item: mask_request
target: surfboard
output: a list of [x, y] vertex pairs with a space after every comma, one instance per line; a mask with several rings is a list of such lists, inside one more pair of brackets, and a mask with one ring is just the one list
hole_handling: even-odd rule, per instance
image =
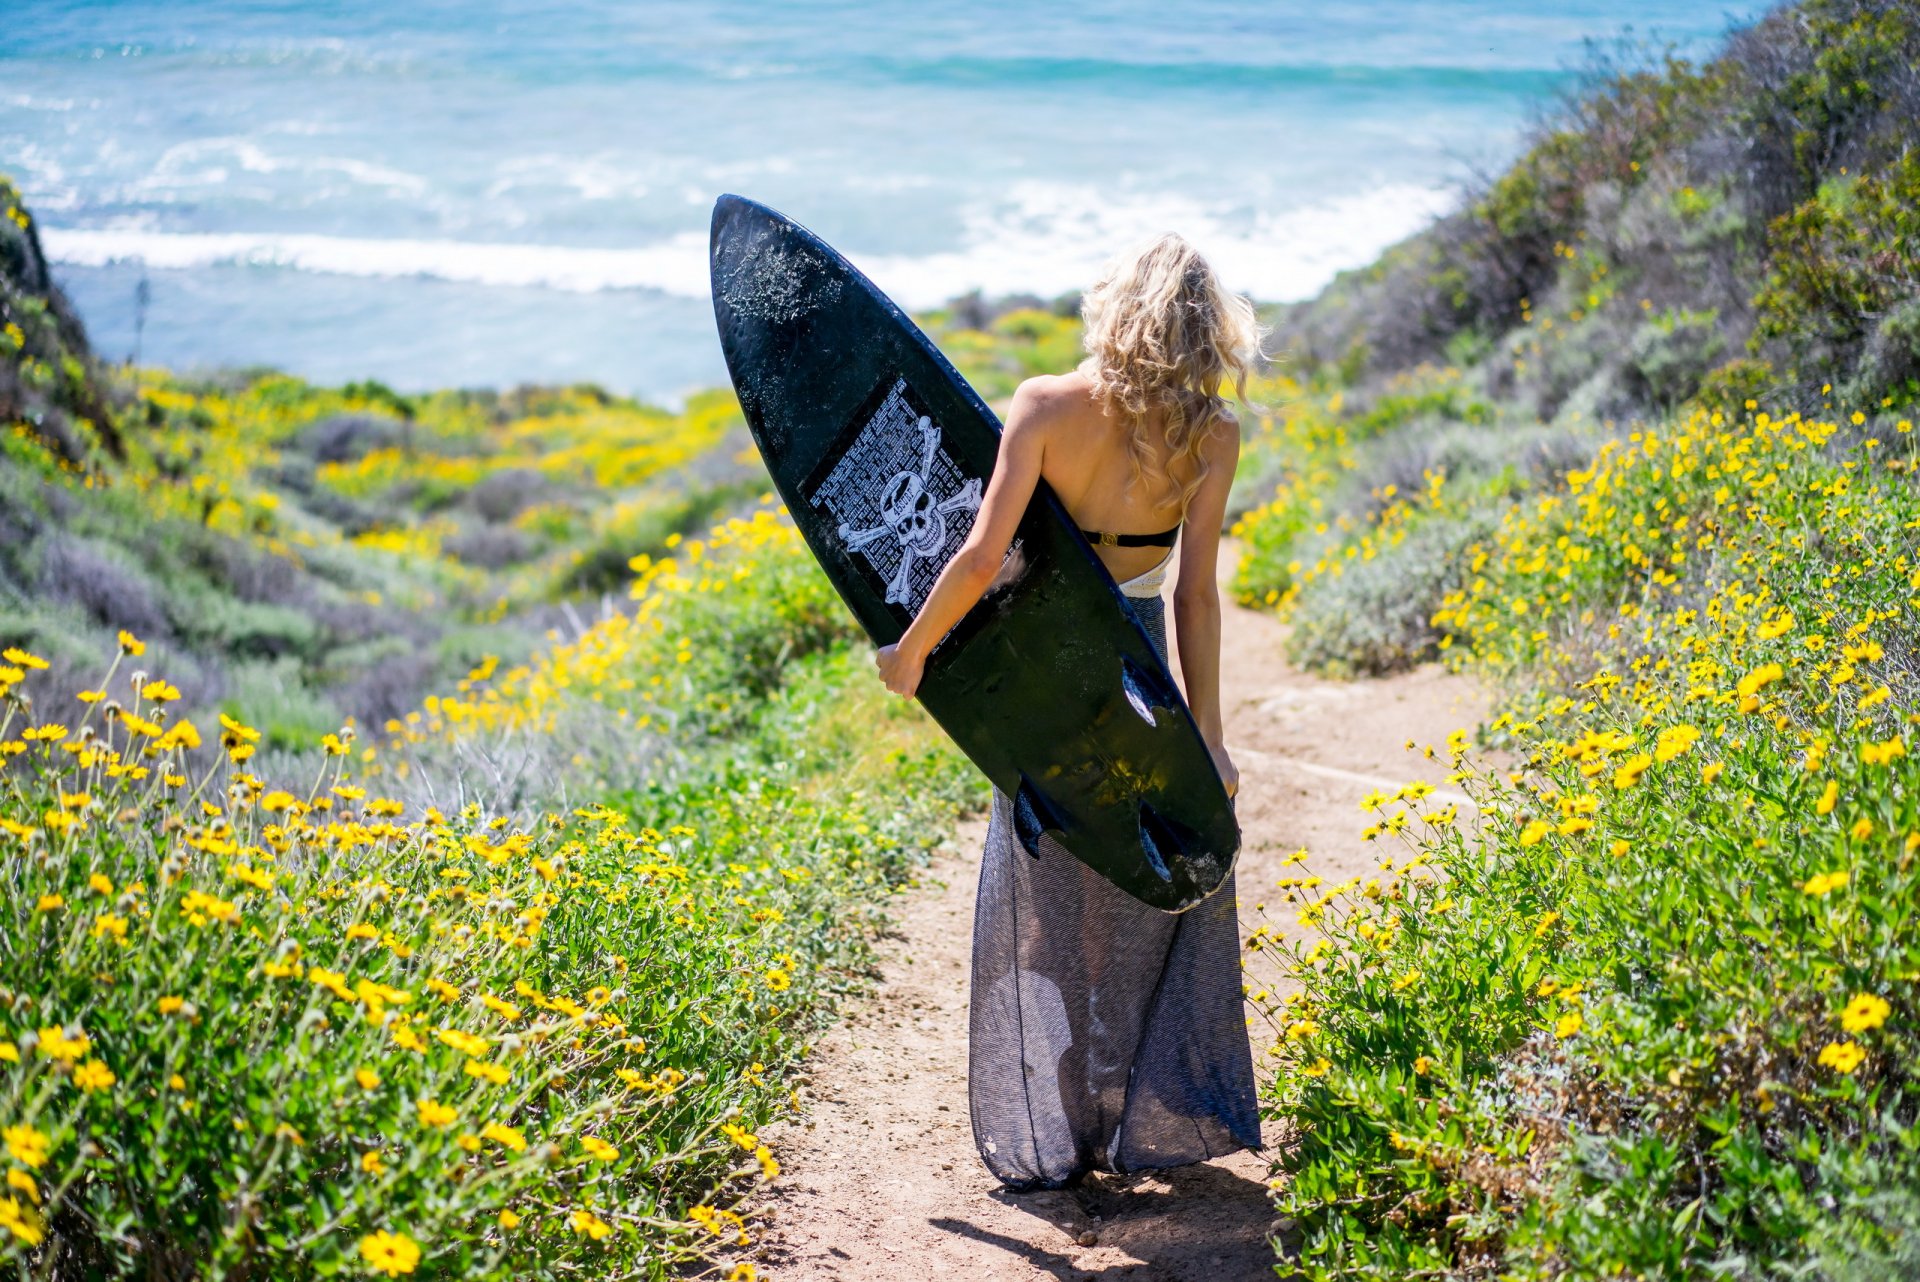
[[[726, 194], [712, 212], [710, 263], [713, 300], [721, 345], [746, 422], [793, 522], [855, 617], [878, 646], [897, 642], [968, 533], [996, 459], [1001, 425], [992, 411], [904, 312], [823, 240], [763, 204]], [[1016, 832], [1029, 856], [1050, 857], [1050, 842], [1146, 904], [1178, 913], [1216, 889], [1231, 870], [1241, 839], [1232, 806], [1178, 687], [1111, 576], [1044, 482], [1022, 520], [995, 584], [930, 654], [916, 697], [977, 768], [1012, 800]]]

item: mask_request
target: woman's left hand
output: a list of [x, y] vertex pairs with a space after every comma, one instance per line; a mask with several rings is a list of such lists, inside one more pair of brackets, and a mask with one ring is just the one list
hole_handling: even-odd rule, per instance
[[913, 697], [924, 672], [924, 658], [903, 651], [897, 643], [881, 647], [876, 654], [876, 662], [881, 677], [888, 690], [904, 697]]

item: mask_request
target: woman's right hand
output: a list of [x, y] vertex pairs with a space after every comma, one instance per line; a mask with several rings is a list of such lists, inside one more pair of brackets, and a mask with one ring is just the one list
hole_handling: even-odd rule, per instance
[[1223, 742], [1209, 742], [1207, 746], [1227, 794], [1230, 798], [1236, 796], [1239, 784], [1239, 771], [1231, 759]]

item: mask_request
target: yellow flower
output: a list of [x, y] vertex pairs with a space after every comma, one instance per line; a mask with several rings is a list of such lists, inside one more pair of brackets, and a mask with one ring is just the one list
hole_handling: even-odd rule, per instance
[[784, 991], [790, 987], [790, 975], [783, 969], [775, 968], [767, 971], [764, 978], [768, 988], [775, 992]]
[[472, 1058], [482, 1058], [488, 1053], [489, 1045], [486, 1039], [451, 1028], [443, 1028], [435, 1032], [435, 1038]]
[[572, 1212], [569, 1216], [569, 1224], [574, 1233], [585, 1236], [594, 1241], [601, 1241], [611, 1236], [614, 1229], [589, 1210], [580, 1209]]
[[15, 647], [7, 647], [0, 655], [9, 663], [25, 669], [46, 670], [49, 665], [45, 660]]
[[1519, 836], [1519, 842], [1524, 847], [1529, 847], [1539, 843], [1553, 830], [1552, 825], [1542, 820], [1534, 820], [1524, 827]]
[[115, 1076], [103, 1062], [97, 1059], [91, 1059], [80, 1065], [75, 1071], [73, 1079], [76, 1086], [89, 1093], [106, 1090], [112, 1086], [116, 1080]]
[[457, 1118], [457, 1111], [432, 1099], [423, 1098], [417, 1102], [417, 1110], [420, 1122], [428, 1127], [441, 1127], [453, 1123]]
[[1620, 790], [1634, 786], [1653, 762], [1653, 758], [1647, 753], [1635, 753], [1622, 762], [1614, 777], [1614, 786]]
[[1843, 1074], [1850, 1074], [1865, 1060], [1865, 1052], [1857, 1043], [1850, 1041], [1830, 1043], [1822, 1049], [1818, 1057], [1818, 1063], [1823, 1066], [1830, 1067]]
[[357, 1083], [363, 1090], [372, 1091], [380, 1085], [381, 1079], [377, 1072], [367, 1068], [361, 1068], [355, 1071], [354, 1077]]
[[524, 1152], [528, 1144], [523, 1134], [517, 1129], [495, 1122], [489, 1122], [481, 1131], [481, 1138], [489, 1140], [516, 1152]]
[[1768, 663], [1754, 669], [1741, 678], [1737, 686], [1737, 691], [1740, 696], [1740, 711], [1753, 712], [1759, 708], [1759, 692], [1767, 686], [1783, 678], [1786, 673], [1779, 663]]
[[1845, 888], [1849, 881], [1849, 875], [1845, 870], [1814, 875], [1801, 885], [1801, 889], [1804, 894], [1814, 897], [1822, 897], [1837, 889]]
[[48, 1136], [29, 1125], [23, 1124], [5, 1127], [0, 1135], [10, 1156], [30, 1168], [37, 1169], [43, 1166], [48, 1156], [50, 1142]]
[[1560, 1016], [1555, 1025], [1555, 1033], [1557, 1037], [1564, 1039], [1572, 1036], [1581, 1030], [1584, 1024], [1583, 1014], [1577, 1009], [1568, 1011]]
[[1434, 1062], [1430, 1057], [1422, 1056], [1416, 1058], [1412, 1067], [1415, 1074], [1419, 1076], [1430, 1075], [1434, 1066]]
[[1873, 822], [1869, 818], [1861, 817], [1850, 828], [1850, 835], [1856, 840], [1864, 840], [1872, 835], [1874, 828]]
[[742, 1261], [736, 1264], [728, 1274], [727, 1282], [757, 1282], [758, 1276], [755, 1266], [749, 1262]]
[[128, 631], [122, 630], [118, 633], [118, 644], [123, 653], [132, 657], [138, 657], [144, 653], [145, 645]]
[[469, 1059], [465, 1065], [465, 1072], [468, 1076], [485, 1080], [497, 1085], [505, 1085], [510, 1079], [510, 1071], [503, 1065], [479, 1060]]
[[1861, 748], [1861, 757], [1864, 764], [1871, 765], [1885, 765], [1906, 755], [1902, 736], [1896, 735], [1884, 742], [1864, 744]]
[[758, 1137], [733, 1123], [724, 1123], [721, 1128], [722, 1132], [731, 1140], [744, 1150], [751, 1151], [758, 1142]]
[[761, 1145], [755, 1151], [755, 1158], [761, 1169], [763, 1178], [770, 1181], [777, 1178], [781, 1168], [768, 1147]]
[[178, 1013], [183, 1009], [185, 1004], [184, 999], [178, 996], [164, 996], [159, 999], [158, 1006], [159, 1013], [163, 1016], [170, 1016]]
[[363, 1172], [377, 1176], [384, 1174], [387, 1169], [378, 1150], [368, 1150], [362, 1157], [359, 1164]]
[[44, 1238], [45, 1226], [44, 1222], [32, 1206], [23, 1204], [15, 1197], [0, 1198], [0, 1229], [4, 1229], [31, 1247], [39, 1245]]
[[1859, 1033], [1883, 1026], [1891, 1009], [1889, 1003], [1875, 995], [1857, 993], [1838, 1017], [1843, 1029], [1849, 1033]]
[[610, 1162], [618, 1159], [620, 1152], [617, 1147], [595, 1136], [584, 1136], [580, 1142], [582, 1148], [592, 1157], [599, 1161]]
[[39, 897], [36, 903], [36, 911], [44, 913], [55, 911], [63, 907], [65, 902], [63, 896], [56, 894], [48, 894]]
[[1836, 806], [1839, 794], [1839, 785], [1837, 780], [1829, 780], [1817, 802], [1815, 807], [1817, 815], [1828, 815]]
[[58, 1026], [47, 1026], [39, 1029], [39, 1051], [42, 1056], [64, 1062], [70, 1062], [84, 1055], [91, 1046], [91, 1041], [83, 1032], [69, 1039], [64, 1029]]
[[731, 1231], [737, 1235], [735, 1239], [738, 1244], [746, 1245], [749, 1241], [740, 1216], [733, 1212], [702, 1205], [692, 1208], [688, 1213], [689, 1219], [714, 1235], [724, 1237]]
[[497, 1217], [498, 1225], [504, 1230], [510, 1230], [518, 1226], [522, 1221], [522, 1217], [509, 1208], [502, 1208]]
[[1699, 738], [1700, 733], [1696, 727], [1682, 724], [1670, 727], [1660, 732], [1656, 741], [1655, 758], [1658, 762], [1665, 763], [1688, 751]]
[[420, 1247], [404, 1233], [394, 1233], [383, 1230], [362, 1237], [359, 1246], [362, 1257], [375, 1272], [384, 1273], [391, 1277], [414, 1272], [421, 1258]]

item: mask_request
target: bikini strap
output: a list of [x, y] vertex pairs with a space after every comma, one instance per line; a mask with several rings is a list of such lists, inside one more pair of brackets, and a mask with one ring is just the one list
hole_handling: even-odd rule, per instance
[[1081, 529], [1081, 533], [1091, 542], [1100, 546], [1140, 547], [1155, 546], [1172, 548], [1181, 525], [1177, 524], [1169, 530], [1154, 534], [1121, 534]]

